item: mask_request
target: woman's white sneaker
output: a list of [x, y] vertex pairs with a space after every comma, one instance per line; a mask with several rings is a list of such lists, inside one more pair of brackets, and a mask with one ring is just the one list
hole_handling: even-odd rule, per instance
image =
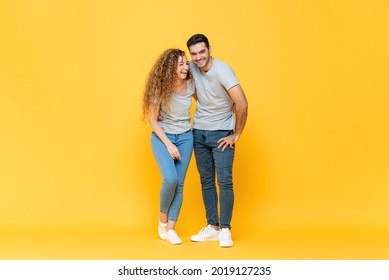
[[207, 225], [209, 226], [202, 228], [199, 233], [190, 237], [191, 241], [199, 242], [215, 240], [218, 240], [219, 232], [219, 230], [214, 229], [211, 225]]
[[231, 236], [231, 234], [228, 228], [223, 228], [220, 230], [219, 239], [220, 240], [219, 243], [220, 247], [229, 247], [233, 246], [233, 242]]
[[166, 236], [166, 240], [172, 244], [175, 245], [181, 244], [182, 242], [182, 240], [178, 237], [177, 233], [173, 230], [169, 230], [168, 232], [167, 230]]
[[163, 240], [166, 240], [167, 232], [167, 223], [163, 223], [160, 221], [159, 220], [158, 229], [158, 233], [159, 237]]

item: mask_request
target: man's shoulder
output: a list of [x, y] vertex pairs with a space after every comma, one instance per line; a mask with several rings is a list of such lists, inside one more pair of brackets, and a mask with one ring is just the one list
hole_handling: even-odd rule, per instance
[[214, 67], [215, 65], [215, 69], [223, 71], [227, 69], [230, 70], [232, 70], [231, 66], [227, 63], [220, 60], [214, 58], [213, 65]]
[[226, 66], [230, 67], [228, 63], [225, 62], [215, 58], [213, 60], [215, 61], [213, 61], [215, 65], [220, 66]]

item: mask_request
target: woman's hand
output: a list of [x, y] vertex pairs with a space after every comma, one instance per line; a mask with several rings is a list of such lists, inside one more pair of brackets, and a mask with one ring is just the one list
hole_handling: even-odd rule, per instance
[[178, 148], [173, 144], [172, 144], [168, 146], [167, 149], [169, 153], [174, 160], [181, 160], [181, 158]]

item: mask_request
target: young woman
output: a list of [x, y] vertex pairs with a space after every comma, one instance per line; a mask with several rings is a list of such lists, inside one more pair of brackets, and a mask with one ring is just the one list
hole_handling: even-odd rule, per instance
[[193, 146], [193, 138], [190, 121], [190, 110], [192, 99], [195, 92], [194, 85], [189, 70], [189, 63], [183, 50], [176, 49], [168, 49], [162, 53], [156, 61], [149, 74], [144, 91], [143, 104], [143, 109], [144, 117], [147, 117], [152, 130], [151, 141], [152, 150], [162, 175], [162, 185], [160, 191], [160, 212], [158, 228], [158, 234], [161, 239], [166, 240], [172, 244], [181, 244], [182, 242], [174, 229], [178, 218], [182, 203], [183, 197], [183, 186], [188, 166], [191, 158]]

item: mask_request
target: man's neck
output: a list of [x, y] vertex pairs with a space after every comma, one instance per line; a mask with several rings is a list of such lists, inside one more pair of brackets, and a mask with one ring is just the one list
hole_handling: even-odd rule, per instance
[[215, 59], [211, 56], [207, 64], [202, 68], [200, 69], [204, 72], [208, 72], [211, 68], [213, 64], [213, 59]]

